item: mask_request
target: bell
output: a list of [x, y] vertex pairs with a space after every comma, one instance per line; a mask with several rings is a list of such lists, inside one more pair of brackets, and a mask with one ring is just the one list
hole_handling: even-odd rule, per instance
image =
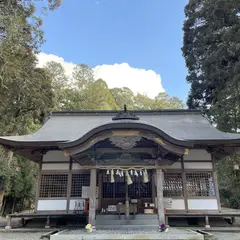
[[144, 175], [142, 174], [142, 170], [140, 170], [140, 176]]
[[129, 171], [126, 171], [127, 181], [128, 186], [129, 185], [133, 183], [131, 178], [128, 172]]
[[137, 177], [138, 177], [138, 174], [136, 170], [135, 171], [134, 175]]
[[145, 169], [143, 173], [143, 182], [145, 183], [149, 182], [148, 173], [146, 169]]
[[132, 171], [131, 169], [130, 174], [133, 175], [133, 170]]
[[120, 173], [118, 169], [116, 172], [116, 175], [120, 175]]
[[114, 176], [114, 172], [115, 171], [111, 170], [111, 183], [114, 183], [115, 181]]
[[108, 169], [106, 174], [109, 175], [109, 169]]

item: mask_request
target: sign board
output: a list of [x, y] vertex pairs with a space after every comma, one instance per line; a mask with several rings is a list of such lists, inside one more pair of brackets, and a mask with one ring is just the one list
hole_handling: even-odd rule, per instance
[[108, 210], [107, 208], [108, 212], [116, 212], [117, 210], [117, 206], [115, 205], [108, 205]]
[[[82, 198], [89, 198], [90, 196], [90, 187], [88, 186], [82, 186]], [[98, 187], [96, 187], [96, 199], [98, 199]]]
[[163, 198], [164, 204], [163, 202], [164, 208], [168, 209], [171, 208], [172, 208], [172, 198]]
[[[164, 208], [168, 209], [172, 208], [172, 198], [163, 198], [163, 202]], [[157, 209], [157, 198], [155, 198], [155, 206]]]

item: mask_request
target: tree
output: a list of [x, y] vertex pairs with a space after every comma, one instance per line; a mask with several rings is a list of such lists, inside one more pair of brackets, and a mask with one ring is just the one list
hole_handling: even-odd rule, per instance
[[[190, 108], [195, 108], [203, 110], [211, 121], [216, 124], [217, 128], [223, 131], [231, 132], [235, 132], [239, 131], [240, 125], [240, 49], [239, 41], [240, 37], [240, 2], [237, 0], [217, 0], [213, 1], [207, 0], [190, 0], [185, 9], [186, 20], [183, 27], [184, 33], [184, 42], [182, 50], [185, 58], [188, 71], [187, 81], [191, 84], [190, 92], [187, 103]], [[218, 165], [220, 184], [220, 191], [224, 199], [231, 199], [228, 203], [230, 207], [236, 207], [240, 208], [240, 204], [239, 200], [240, 196], [239, 188], [240, 184], [238, 171], [234, 170], [234, 165], [240, 163], [240, 156], [234, 153], [231, 157], [221, 160]]]
[[134, 94], [131, 89], [127, 88], [128, 87], [124, 87], [122, 88], [116, 88], [110, 89], [110, 91], [116, 103], [120, 108], [121, 109], [123, 108], [124, 104], [127, 104], [128, 109], [130, 110], [134, 109], [135, 105], [134, 100]]
[[88, 86], [87, 85], [94, 82], [94, 73], [93, 71], [88, 65], [84, 64], [77, 64], [74, 68], [73, 72], [73, 76], [74, 82], [79, 89], [80, 90], [84, 89]]
[[[53, 104], [52, 99], [53, 95], [50, 78], [44, 69], [35, 68], [37, 60], [35, 55], [43, 41], [43, 33], [40, 27], [42, 23], [41, 19], [35, 15], [35, 1], [25, 0], [0, 1], [0, 103], [0, 135], [13, 135], [30, 133], [36, 130], [40, 125], [47, 112], [52, 108]], [[33, 189], [33, 176], [31, 173], [34, 168], [31, 164], [22, 162], [22, 158], [17, 157], [10, 152], [6, 153], [3, 149], [0, 149], [1, 153], [0, 160], [1, 167], [0, 176], [1, 180], [4, 184], [4, 192], [8, 197], [16, 199], [16, 195], [23, 198], [30, 197], [30, 193]], [[49, 0], [49, 7], [52, 11], [61, 2]], [[43, 7], [46, 2], [42, 1]]]
[[98, 80], [88, 85], [88, 87], [84, 90], [83, 91], [83, 95], [82, 93], [83, 100], [81, 103], [83, 107], [82, 108], [82, 109], [91, 110], [106, 110], [119, 109], [119, 108], [116, 103], [115, 100], [111, 94], [106, 83], [106, 82], [101, 79], [98, 79]]
[[204, 0], [190, 0], [185, 9], [186, 19], [184, 23], [184, 44], [182, 50], [185, 58], [188, 71], [187, 81], [191, 84], [190, 92], [187, 103], [190, 108], [199, 108], [206, 112], [211, 120], [216, 123], [219, 128], [225, 131], [236, 130], [239, 126], [239, 115], [240, 65], [239, 59], [240, 53], [239, 41], [240, 35], [240, 2], [236, 0], [218, 0], [214, 1]]
[[58, 63], [52, 61], [47, 63], [44, 67], [44, 68], [47, 72], [51, 83], [51, 87], [53, 92], [53, 106], [54, 104], [53, 110], [60, 110], [66, 108], [66, 107], [68, 100], [68, 93], [67, 89], [69, 88], [69, 80], [62, 65]]

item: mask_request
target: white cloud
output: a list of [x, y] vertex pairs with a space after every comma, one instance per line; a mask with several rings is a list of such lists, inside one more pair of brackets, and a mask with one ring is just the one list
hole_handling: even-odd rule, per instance
[[[111, 65], [99, 65], [93, 68], [95, 77], [95, 79], [101, 79], [105, 80], [109, 87], [109, 88], [120, 87], [127, 87], [131, 89], [135, 94], [138, 93], [145, 94], [152, 98], [156, 96], [159, 92], [163, 92], [165, 91], [161, 83], [161, 78], [159, 74], [152, 70], [140, 69], [131, 67], [128, 63], [124, 63], [118, 64], [116, 63]], [[67, 75], [71, 76], [75, 64], [69, 62], [65, 62], [63, 58], [57, 56], [52, 54], [42, 53], [38, 54], [39, 66], [41, 67], [45, 65], [49, 61], [53, 61], [61, 63], [65, 70]]]

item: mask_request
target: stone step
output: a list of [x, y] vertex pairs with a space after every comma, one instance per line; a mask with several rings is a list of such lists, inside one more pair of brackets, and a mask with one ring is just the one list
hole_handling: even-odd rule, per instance
[[[158, 218], [157, 214], [137, 214], [134, 216], [135, 215], [131, 215], [130, 214], [129, 219], [147, 219], [145, 220], [150, 219], [158, 219]], [[96, 219], [100, 219], [105, 220], [105, 219], [109, 220], [124, 219], [125, 219], [125, 215], [119, 215], [121, 216], [117, 215], [96, 215]]]
[[105, 226], [114, 225], [157, 225], [158, 223], [158, 221], [156, 220], [126, 220], [120, 219], [122, 220], [101, 220], [103, 221], [96, 220], [96, 225], [107, 225]]
[[96, 225], [96, 228], [99, 229], [119, 229], [120, 226], [122, 230], [123, 229], [139, 229], [139, 230], [144, 228], [145, 229], [149, 229], [147, 228], [157, 230], [159, 228], [158, 224], [152, 225], [132, 225], [126, 224], [128, 225], [107, 225], [109, 226], [103, 225]]

